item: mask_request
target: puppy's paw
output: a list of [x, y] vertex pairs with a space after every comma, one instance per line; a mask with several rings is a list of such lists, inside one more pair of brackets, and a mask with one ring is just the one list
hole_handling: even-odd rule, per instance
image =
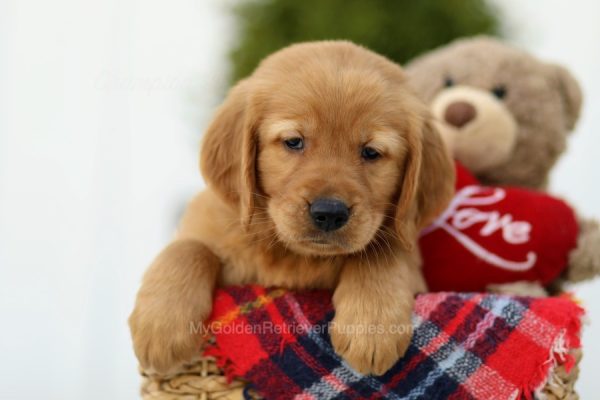
[[156, 302], [147, 304], [137, 304], [129, 320], [134, 349], [136, 355], [142, 367], [146, 372], [166, 375], [173, 372], [182, 365], [190, 361], [197, 355], [202, 343], [203, 321], [208, 317], [211, 310], [211, 305], [193, 309], [187, 305], [188, 309], [184, 305], [170, 306]]
[[387, 371], [404, 355], [410, 343], [412, 336], [412, 327], [410, 318], [397, 318], [384, 322], [384, 318], [377, 322], [360, 321], [357, 316], [348, 318], [336, 312], [336, 316], [331, 323], [329, 332], [334, 350], [355, 370], [363, 374], [383, 375]]

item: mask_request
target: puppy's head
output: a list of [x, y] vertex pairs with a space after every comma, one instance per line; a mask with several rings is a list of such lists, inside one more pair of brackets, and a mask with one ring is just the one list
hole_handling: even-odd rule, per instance
[[385, 231], [407, 249], [413, 245], [419, 229], [431, 220], [446, 204], [453, 192], [453, 166], [425, 108], [406, 87], [401, 69], [383, 57], [348, 42], [318, 42], [291, 46], [272, 55], [263, 61], [253, 75], [237, 84], [231, 91], [206, 133], [201, 154], [201, 168], [207, 182], [226, 201], [239, 206], [243, 224], [251, 229], [260, 221], [262, 231], [266, 223], [277, 240], [295, 252], [313, 255], [329, 255], [353, 253], [361, 250], [378, 237], [378, 232]]

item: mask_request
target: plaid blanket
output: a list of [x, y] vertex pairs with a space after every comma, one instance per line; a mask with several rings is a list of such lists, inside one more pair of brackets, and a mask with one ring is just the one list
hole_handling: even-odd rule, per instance
[[573, 362], [568, 350], [579, 346], [579, 332], [583, 310], [568, 297], [548, 298], [531, 298], [484, 294], [433, 293], [418, 296], [413, 316], [414, 336], [406, 355], [384, 375], [379, 377], [362, 375], [354, 371], [333, 351], [329, 340], [327, 326], [333, 315], [330, 293], [322, 291], [294, 292], [252, 286], [228, 288], [217, 292], [210, 327], [216, 339], [216, 344], [207, 349], [207, 354], [215, 356], [230, 378], [241, 377], [249, 381], [256, 391], [268, 399], [487, 399], [532, 398], [536, 390], [543, 386], [551, 368], [562, 363], [568, 369]]

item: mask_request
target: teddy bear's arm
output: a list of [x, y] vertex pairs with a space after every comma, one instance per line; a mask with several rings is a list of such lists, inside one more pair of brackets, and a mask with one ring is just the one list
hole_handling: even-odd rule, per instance
[[524, 281], [519, 281], [515, 282], [502, 284], [492, 284], [487, 286], [486, 289], [487, 292], [506, 295], [519, 296], [542, 297], [548, 296], [548, 293], [544, 287], [540, 284], [536, 282]]
[[579, 222], [580, 230], [577, 242], [577, 247], [570, 252], [568, 269], [566, 271], [565, 278], [570, 282], [579, 282], [593, 278], [600, 275], [600, 225], [597, 220], [579, 217]]

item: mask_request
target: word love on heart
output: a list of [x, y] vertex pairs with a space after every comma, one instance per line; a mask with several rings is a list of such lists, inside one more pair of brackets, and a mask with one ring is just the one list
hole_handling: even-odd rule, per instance
[[498, 232], [506, 243], [517, 245], [529, 242], [532, 225], [525, 221], [515, 221], [512, 215], [508, 213], [502, 215], [498, 210], [484, 211], [475, 207], [497, 204], [506, 198], [506, 192], [501, 188], [492, 188], [473, 185], [469, 185], [459, 190], [448, 207], [441, 216], [422, 232], [421, 237], [435, 230], [440, 229], [444, 230], [475, 256], [496, 267], [512, 271], [525, 271], [530, 269], [534, 266], [537, 259], [537, 254], [530, 250], [526, 255], [525, 260], [507, 260], [487, 249], [463, 232], [477, 224], [483, 224], [478, 233], [480, 237], [488, 237]]

